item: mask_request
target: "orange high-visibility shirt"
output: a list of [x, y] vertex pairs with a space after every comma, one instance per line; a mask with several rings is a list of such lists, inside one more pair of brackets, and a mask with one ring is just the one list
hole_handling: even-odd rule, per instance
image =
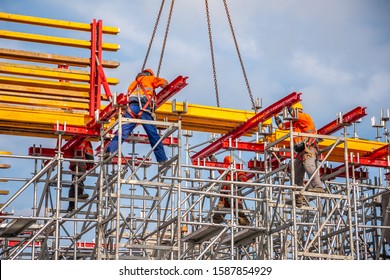
[[[315, 134], [317, 133], [314, 122], [309, 114], [303, 113], [304, 112], [299, 112], [298, 117], [298, 119], [293, 121], [292, 123], [294, 132], [310, 133]], [[295, 137], [294, 139], [294, 143], [297, 144], [304, 142], [305, 137]], [[283, 124], [284, 129], [289, 129], [291, 123], [287, 122]]]
[[144, 95], [144, 91], [141, 86], [137, 86], [138, 82], [142, 85], [146, 92], [146, 93], [149, 97], [153, 97], [154, 95], [154, 90], [158, 87], [162, 86], [163, 87], [167, 85], [169, 83], [165, 79], [153, 76], [139, 76], [132, 82], [128, 88], [128, 93], [133, 94]]

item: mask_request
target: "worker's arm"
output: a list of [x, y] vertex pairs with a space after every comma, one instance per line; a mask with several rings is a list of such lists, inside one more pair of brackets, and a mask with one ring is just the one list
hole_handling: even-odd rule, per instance
[[153, 82], [153, 87], [155, 88], [160, 87], [162, 88], [168, 85], [168, 81], [167, 80], [162, 78], [156, 77]]
[[274, 118], [275, 123], [279, 129], [284, 130], [286, 130], [290, 128], [290, 122], [283, 122], [281, 118], [280, 119], [279, 115], [275, 115]]

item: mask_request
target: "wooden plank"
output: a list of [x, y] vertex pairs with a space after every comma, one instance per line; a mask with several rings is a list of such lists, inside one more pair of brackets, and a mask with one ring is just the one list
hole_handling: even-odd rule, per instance
[[[39, 43], [58, 45], [73, 47], [80, 48], [84, 48], [89, 49], [91, 46], [91, 42], [87, 40], [74, 39], [70, 38], [59, 37], [42, 35], [36, 34], [27, 33], [4, 30], [0, 30], [0, 38], [7, 39], [23, 41]], [[104, 42], [102, 44], [102, 50], [107, 51], [115, 51], [119, 50], [120, 46], [116, 44]]]
[[[19, 23], [28, 24], [59, 28], [66, 29], [91, 32], [91, 25], [86, 23], [75, 22], [60, 20], [45, 18], [36, 17], [23, 15], [0, 12], [0, 20]], [[119, 33], [120, 29], [116, 27], [110, 26], [102, 26], [102, 32], [105, 34], [110, 34], [115, 35]]]
[[0, 90], [0, 96], [6, 96], [23, 97], [40, 99], [44, 99], [62, 101], [67, 101], [83, 103], [88, 103], [89, 105], [89, 98], [81, 98], [66, 96], [58, 96], [54, 95], [38, 94], [21, 92], [13, 91], [4, 91]]
[[[20, 64], [4, 63], [0, 62], [0, 73], [28, 76], [34, 77], [56, 79], [66, 81], [76, 81], [85, 82], [89, 83], [90, 79], [89, 72], [79, 70], [75, 70], [56, 68], [51, 68], [45, 67]], [[110, 85], [115, 85], [119, 83], [119, 80], [115, 78], [109, 78], [108, 76], [107, 81]]]
[[[37, 52], [33, 52], [21, 50], [15, 50], [0, 48], [0, 58], [16, 60], [20, 60], [32, 62], [38, 62], [42, 63], [66, 65], [72, 66], [83, 67], [90, 67], [90, 58], [82, 58], [71, 56], [67, 56], [55, 54], [41, 53]], [[104, 68], [115, 68], [119, 67], [120, 63], [115, 61], [107, 60], [103, 60], [101, 64]]]
[[7, 164], [1, 164], [0, 162], [0, 169], [7, 169], [11, 167], [11, 165]]
[[7, 190], [0, 190], [0, 195], [8, 195], [9, 193], [9, 191]]

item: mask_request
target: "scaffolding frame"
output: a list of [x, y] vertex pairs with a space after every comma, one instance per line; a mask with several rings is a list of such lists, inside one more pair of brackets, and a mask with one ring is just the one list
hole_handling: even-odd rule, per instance
[[[349, 162], [348, 139], [342, 136], [316, 135], [320, 140], [333, 139], [335, 144], [324, 149], [322, 164], [318, 166], [318, 172], [336, 146], [344, 145], [345, 171], [343, 180], [334, 180], [332, 175], [327, 174], [325, 185], [328, 193], [321, 194], [304, 191], [311, 178], [307, 178], [304, 186], [294, 186], [290, 161], [293, 151], [289, 148], [277, 146], [283, 139], [264, 143], [264, 153], [256, 153], [257, 160], [264, 163], [263, 168], [247, 169], [245, 158], [254, 152], [238, 151], [233, 141], [232, 146], [219, 152], [229, 155], [236, 160], [228, 166], [207, 166], [208, 160], [202, 159], [203, 164], [187, 164], [192, 152], [203, 144], [190, 146], [191, 132], [181, 130], [180, 123], [126, 119], [120, 112], [113, 126], [117, 125], [119, 134], [123, 124], [130, 122], [155, 124], [164, 130], [161, 140], [171, 137], [177, 138], [170, 146], [171, 153], [169, 162], [161, 166], [151, 160], [152, 148], [142, 158], [137, 158], [136, 150], [139, 146], [139, 137], [134, 133], [124, 145], [132, 145], [132, 153], [128, 156], [122, 154], [122, 144], [119, 145], [118, 154], [104, 159], [103, 148], [99, 157], [94, 162], [94, 168], [82, 175], [88, 179], [85, 189], [93, 192], [89, 199], [82, 201], [75, 198], [77, 207], [70, 213], [63, 209], [67, 199], [65, 190], [69, 187], [71, 172], [64, 169], [64, 162], [84, 160], [64, 158], [60, 149], [54, 157], [40, 157], [40, 147], [30, 156], [0, 155], [6, 157], [34, 161], [34, 175], [1, 207], [1, 212], [28, 189], [33, 188], [34, 192], [32, 204], [33, 214], [29, 216], [8, 215], [0, 226], [1, 259], [201, 259], [385, 259], [389, 259], [389, 246], [383, 238], [383, 232], [390, 227], [385, 226], [379, 210], [381, 204], [378, 198], [389, 192], [389, 188], [376, 179], [374, 184], [367, 176], [359, 177], [353, 165], [350, 173]], [[247, 182], [227, 181], [224, 175], [239, 171], [244, 172], [253, 179]], [[225, 197], [231, 201], [232, 208], [217, 208], [219, 197]], [[295, 196], [298, 192], [304, 196], [305, 204], [300, 209], [295, 206]], [[244, 226], [239, 224], [237, 218], [239, 213], [246, 214], [251, 224]], [[109, 135], [111, 126], [101, 132], [101, 148]], [[212, 216], [221, 212], [224, 216], [224, 223], [215, 223]], [[291, 138], [305, 134], [290, 131], [286, 137]], [[231, 185], [230, 192], [221, 191], [221, 185]], [[244, 209], [238, 209], [237, 199], [243, 200]], [[276, 168], [272, 162], [276, 158], [279, 163]], [[61, 143], [62, 133], [57, 135]]]

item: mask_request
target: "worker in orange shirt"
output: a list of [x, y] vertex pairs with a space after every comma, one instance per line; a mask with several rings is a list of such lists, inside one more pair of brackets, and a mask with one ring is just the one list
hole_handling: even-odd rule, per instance
[[[320, 177], [319, 172], [314, 173], [317, 167], [318, 148], [316, 138], [306, 137], [293, 137], [294, 147], [294, 151], [297, 153], [294, 160], [294, 171], [296, 185], [303, 186], [303, 182], [305, 173], [306, 172], [310, 178], [314, 175], [313, 179], [310, 182], [310, 186], [307, 191], [319, 193], [325, 193]], [[309, 114], [303, 113], [303, 107], [301, 103], [297, 103], [289, 108], [289, 112], [294, 119], [292, 121], [293, 131], [296, 132], [316, 134], [317, 133], [314, 122]], [[290, 122], [283, 122], [279, 116], [275, 116], [275, 122], [279, 129], [290, 129]], [[302, 206], [302, 196], [298, 196], [297, 207]]]
[[[230, 208], [232, 207], [231, 203], [231, 199], [227, 197], [221, 197], [216, 207], [220, 209], [223, 208]], [[235, 172], [233, 175], [233, 181], [247, 182], [248, 180], [244, 172]], [[239, 225], [243, 225], [246, 226], [250, 224], [250, 222], [244, 213], [239, 211], [238, 216], [238, 221]], [[213, 222], [218, 223], [222, 223], [226, 214], [216, 213], [213, 217]], [[223, 185], [221, 189], [224, 194], [230, 194], [231, 188], [231, 184], [227, 185]], [[232, 163], [230, 155], [224, 158], [224, 163], [229, 165]], [[237, 202], [239, 210], [243, 209], [243, 204], [241, 199], [238, 199]], [[232, 180], [230, 171], [223, 180], [229, 181]], [[217, 160], [214, 156], [210, 156], [210, 160], [216, 162]], [[242, 195], [240, 191], [236, 192], [235, 191], [235, 195]], [[233, 206], [235, 207], [236, 201], [234, 198], [233, 202]], [[221, 170], [217, 170], [222, 174], [224, 172]]]
[[[167, 80], [155, 76], [151, 69], [145, 69], [137, 75], [135, 80], [130, 85], [128, 88], [129, 104], [124, 116], [126, 118], [136, 118], [146, 120], [154, 120], [154, 107], [155, 89], [159, 87], [164, 87], [168, 84]], [[142, 124], [143, 127], [148, 136], [151, 147], [154, 147], [161, 137], [158, 134], [156, 126], [151, 124]], [[167, 157], [164, 150], [163, 144], [161, 142], [154, 148], [154, 153], [157, 161], [160, 163], [167, 161]], [[136, 125], [135, 123], [127, 123], [122, 126], [122, 134], [121, 141], [123, 142], [132, 132]], [[106, 151], [107, 155], [115, 152], [118, 148], [118, 135], [116, 135], [111, 142]]]
[[[75, 198], [76, 190], [75, 182], [78, 180], [77, 185], [77, 199], [86, 199], [90, 196], [86, 193], [84, 193], [84, 185], [85, 177], [83, 180], [79, 180], [80, 177], [85, 174], [85, 172], [91, 169], [95, 164], [88, 162], [71, 162], [69, 168], [73, 172], [72, 177], [72, 184], [70, 187], [68, 196], [70, 200], [69, 205], [67, 211], [69, 212], [74, 210], [75, 206], [75, 202], [73, 199]], [[81, 159], [90, 160], [94, 160], [93, 148], [90, 141], [83, 141], [74, 151], [74, 158]]]

